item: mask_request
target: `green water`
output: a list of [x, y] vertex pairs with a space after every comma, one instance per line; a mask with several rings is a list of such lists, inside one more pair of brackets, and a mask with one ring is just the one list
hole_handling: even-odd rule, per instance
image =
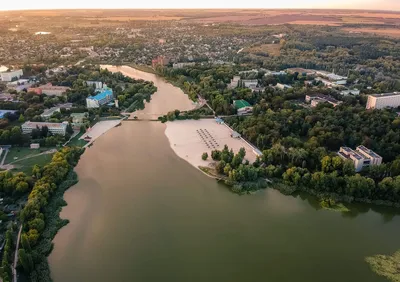
[[285, 196], [274, 190], [268, 189], [251, 196], [239, 196], [231, 193], [223, 186], [210, 179], [175, 155], [164, 134], [165, 125], [152, 122], [126, 122], [121, 126], [113, 129], [95, 142], [94, 146], [87, 150], [76, 168], [81, 181], [64, 195], [69, 205], [63, 209], [62, 217], [70, 219], [70, 224], [63, 228], [55, 238], [55, 247], [49, 259], [54, 282], [84, 281], [89, 282], [130, 281], [145, 282], [171, 281], [176, 282], [186, 281], [201, 282], [207, 281], [228, 282], [256, 281], [283, 282], [321, 281], [332, 282], [354, 281], [373, 282], [386, 281], [370, 271], [363, 257], [381, 253], [392, 253], [400, 248], [400, 217], [388, 210], [375, 211], [366, 205], [352, 206], [353, 212], [346, 215], [336, 212], [316, 209], [317, 205], [313, 199], [304, 195]]

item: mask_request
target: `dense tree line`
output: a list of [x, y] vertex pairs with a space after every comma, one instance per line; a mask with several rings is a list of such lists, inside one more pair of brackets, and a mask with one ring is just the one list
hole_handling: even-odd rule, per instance
[[70, 171], [76, 164], [83, 151], [82, 149], [75, 147], [65, 147], [53, 155], [52, 162], [42, 168], [35, 165], [32, 172], [36, 179], [37, 179], [29, 196], [27, 203], [21, 212], [20, 217], [23, 224], [22, 247], [19, 253], [23, 255], [19, 260], [27, 274], [34, 268], [35, 263], [39, 262], [39, 254], [35, 251], [35, 247], [40, 239], [46, 224], [46, 219], [44, 215], [44, 210], [49, 201], [50, 198], [60, 184], [67, 176]]
[[12, 268], [13, 257], [12, 255], [14, 250], [13, 233], [13, 226], [12, 224], [8, 230], [7, 230], [5, 238], [5, 241], [3, 254], [1, 267], [0, 272], [1, 277], [4, 282], [9, 282], [13, 281], [12, 275], [12, 271], [11, 266]]

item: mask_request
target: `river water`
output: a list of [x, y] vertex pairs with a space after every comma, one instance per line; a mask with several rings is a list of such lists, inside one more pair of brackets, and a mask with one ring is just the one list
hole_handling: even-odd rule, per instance
[[274, 190], [267, 189], [250, 196], [237, 196], [175, 155], [164, 133], [165, 125], [155, 122], [139, 122], [127, 121], [96, 140], [95, 144], [85, 152], [76, 168], [80, 182], [68, 190], [64, 196], [69, 205], [62, 210], [61, 217], [70, 219], [70, 223], [59, 231], [54, 241], [55, 247], [49, 259], [54, 282], [94, 282], [127, 281], [150, 282], [169, 281], [174, 282], [187, 281], [202, 282], [206, 281], [231, 282], [257, 281], [280, 282], [326, 282], [350, 281], [381, 282], [386, 280], [375, 275], [364, 261], [364, 257], [380, 253], [390, 254], [400, 248], [400, 217], [386, 209], [373, 209], [365, 205], [353, 205], [351, 213], [345, 214], [319, 209], [314, 199], [305, 195], [285, 196]]

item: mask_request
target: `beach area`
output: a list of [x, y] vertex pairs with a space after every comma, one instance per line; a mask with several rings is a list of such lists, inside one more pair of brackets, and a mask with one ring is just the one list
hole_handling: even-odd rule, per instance
[[[201, 166], [205, 167], [209, 166], [214, 162], [211, 157], [211, 151], [216, 150], [222, 150], [226, 144], [235, 154], [243, 147], [246, 151], [245, 159], [251, 163], [255, 161], [257, 156], [253, 150], [253, 148], [240, 138], [235, 138], [231, 136], [233, 131], [229, 127], [224, 124], [218, 123], [213, 119], [202, 119], [198, 120], [179, 120], [166, 123], [166, 127], [165, 134], [169, 141], [171, 147], [177, 155], [192, 165], [197, 168]], [[206, 161], [202, 160], [201, 155], [205, 152], [207, 152], [209, 157]]]
[[[214, 162], [211, 157], [211, 151], [216, 150], [222, 150], [225, 144], [236, 153], [243, 147], [246, 151], [245, 159], [251, 163], [255, 161], [257, 156], [253, 147], [248, 144], [242, 139], [232, 137], [233, 130], [223, 123], [219, 123], [214, 119], [201, 119], [199, 120], [177, 120], [166, 123], [165, 133], [174, 152], [180, 157], [196, 168], [200, 166], [206, 167], [210, 167]], [[188, 96], [179, 88], [169, 83], [157, 75], [141, 71], [128, 66], [123, 66], [119, 67], [107, 65], [102, 65], [101, 68], [106, 68], [110, 71], [115, 72], [120, 72], [125, 75], [136, 79], [140, 79], [152, 81], [157, 88], [157, 92], [152, 95], [150, 103], [145, 103], [145, 108], [131, 114], [131, 118], [136, 115], [139, 119], [157, 119], [158, 117], [176, 109], [182, 111], [193, 110], [197, 104], [190, 100]], [[206, 151], [209, 156], [206, 161], [202, 160], [201, 156]]]

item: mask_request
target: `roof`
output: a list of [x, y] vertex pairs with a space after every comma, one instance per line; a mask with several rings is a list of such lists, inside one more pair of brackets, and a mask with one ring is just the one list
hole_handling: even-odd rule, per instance
[[108, 96], [112, 96], [113, 94], [112, 89], [106, 89], [104, 90], [100, 93], [94, 96], [88, 97], [88, 99], [90, 99], [98, 101], [103, 99], [107, 97]]
[[381, 156], [377, 154], [373, 151], [370, 149], [369, 149], [362, 145], [361, 145], [357, 147], [357, 150], [361, 152], [362, 153], [364, 153], [375, 158], [381, 158]]
[[245, 107], [249, 107], [251, 106], [247, 101], [243, 100], [234, 100], [234, 105], [236, 109], [244, 108]]
[[13, 110], [0, 110], [0, 118], [3, 118], [6, 113], [14, 113], [18, 111]]
[[374, 94], [373, 94], [369, 96], [376, 97], [382, 97], [395, 96], [400, 95], [400, 93], [396, 92], [392, 92], [394, 93], [390, 93]]
[[52, 115], [54, 112], [59, 111], [60, 111], [60, 108], [58, 107], [53, 107], [49, 109], [46, 109], [41, 115], [41, 116], [45, 116]]
[[22, 127], [35, 127], [37, 126], [41, 128], [41, 127], [46, 126], [49, 128], [63, 128], [67, 126], [67, 124], [65, 123], [56, 123], [38, 122], [33, 122], [29, 121], [22, 124]]

